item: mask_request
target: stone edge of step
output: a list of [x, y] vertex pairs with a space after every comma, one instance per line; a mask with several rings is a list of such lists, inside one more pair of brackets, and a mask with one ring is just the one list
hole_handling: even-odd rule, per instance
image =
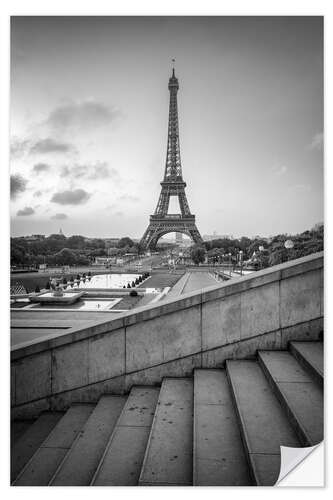
[[[35, 456], [38, 452], [41, 447], [43, 447], [44, 442], [48, 439], [50, 435], [61, 420], [66, 414], [66, 410], [63, 415], [56, 424], [50, 432], [39, 446], [21, 470], [15, 479], [11, 484], [11, 486], [16, 486], [16, 484], [15, 484], [23, 474], [33, 460]], [[95, 403], [85, 402], [81, 402], [83, 403], [77, 402], [71, 404], [67, 410], [67, 411], [73, 406], [77, 406], [84, 405], [93, 407]], [[64, 459], [61, 462], [61, 464], [66, 457], [70, 449], [66, 452]], [[73, 442], [75, 442], [78, 436], [76, 436], [76, 437]], [[78, 435], [81, 433], [79, 431]]]
[[192, 452], [193, 450], [192, 463], [192, 469], [193, 473], [192, 476], [193, 486], [198, 486], [197, 481], [197, 463], [196, 459], [197, 451], [197, 447], [196, 432], [197, 434], [196, 425], [195, 411], [196, 403], [196, 379], [200, 374], [201, 371], [213, 371], [215, 372], [226, 371], [222, 368], [195, 368], [193, 371], [193, 429], [193, 445]]
[[324, 384], [324, 381], [322, 373], [298, 350], [297, 341], [293, 341], [289, 342], [289, 350], [290, 352], [304, 369], [309, 373], [310, 373], [314, 380], [323, 388]]
[[[279, 387], [278, 383], [274, 379], [271, 373], [262, 356], [261, 357], [261, 353], [266, 351], [258, 351], [257, 356], [258, 361], [261, 368], [267, 379], [269, 384], [287, 416], [287, 417], [301, 444], [301, 446], [307, 447], [308, 446], [312, 446], [319, 443], [313, 443], [307, 434], [302, 424], [297, 416], [290, 406], [287, 399]], [[276, 352], [275, 350], [270, 352]]]
[[[159, 406], [160, 398], [163, 388], [166, 384], [168, 380], [187, 380], [193, 377], [164, 377], [161, 384], [158, 399], [156, 405], [154, 414], [148, 438], [145, 452], [141, 467], [141, 469], [138, 481], [138, 486], [163, 486], [162, 483], [155, 484], [157, 483], [151, 484], [143, 480], [142, 476], [148, 457], [150, 445], [152, 438], [153, 432], [157, 418], [157, 411]], [[171, 487], [173, 485], [170, 483]], [[194, 389], [194, 382], [193, 387]], [[194, 399], [194, 393], [193, 396]], [[186, 485], [181, 485], [184, 486]]]
[[[37, 424], [38, 420], [45, 415], [50, 414], [57, 414], [59, 418], [54, 423], [48, 434], [35, 450], [31, 456], [28, 460], [19, 471], [15, 477], [11, 477], [11, 485], [15, 482], [17, 478], [20, 474], [23, 469], [33, 456], [34, 454], [43, 443], [48, 436], [52, 431], [59, 421], [65, 414], [65, 411], [61, 411], [55, 410], [56, 411], [47, 410], [43, 410], [39, 415], [33, 422], [30, 427], [28, 427], [14, 444], [13, 446], [13, 450], [11, 450], [11, 459], [12, 459], [14, 447], [19, 445], [20, 440], [25, 438], [26, 434], [30, 431], [31, 427]], [[12, 469], [11, 472], [12, 474]]]
[[[51, 479], [48, 484], [48, 486], [53, 486], [53, 484], [52, 484], [56, 477], [58, 473], [61, 469], [67, 460], [71, 453], [73, 448], [74, 448], [81, 437], [81, 434], [84, 430], [87, 425], [89, 420], [92, 416], [101, 398], [105, 397], [103, 396], [108, 396], [108, 394], [103, 394], [96, 403], [90, 403], [95, 406], [87, 420], [82, 428], [78, 433], [71, 446], [56, 469]], [[126, 402], [126, 397], [122, 395], [112, 395], [112, 396], [121, 398], [125, 399], [124, 405]], [[111, 435], [113, 431], [113, 429], [109, 437], [109, 439]], [[118, 420], [117, 420], [115, 425], [114, 428], [116, 425]], [[103, 453], [102, 457], [104, 455], [104, 451]], [[77, 403], [73, 403], [74, 405]]]
[[[262, 485], [260, 479], [256, 466], [255, 462], [250, 451], [249, 440], [247, 433], [245, 424], [241, 413], [239, 407], [239, 403], [236, 389], [235, 389], [230, 372], [230, 367], [234, 360], [226, 360], [225, 365], [226, 373], [230, 388], [231, 396], [234, 406], [236, 416], [238, 420], [240, 429], [240, 433], [249, 467], [250, 475], [255, 485], [260, 486]], [[254, 364], [256, 361], [251, 359]]]
[[[103, 466], [104, 460], [112, 443], [118, 424], [118, 423], [121, 419], [122, 415], [124, 411], [129, 397], [133, 388], [142, 388], [147, 389], [147, 387], [154, 387], [156, 390], [161, 388], [157, 386], [148, 386], [141, 384], [137, 384], [130, 387], [129, 393], [125, 396], [126, 400], [124, 404], [123, 408], [121, 412], [110, 435], [107, 443], [103, 453], [101, 457], [95, 472], [90, 482], [90, 486], [95, 486], [95, 481], [97, 478], [102, 466]], [[155, 412], [154, 414], [153, 421], [155, 417]]]

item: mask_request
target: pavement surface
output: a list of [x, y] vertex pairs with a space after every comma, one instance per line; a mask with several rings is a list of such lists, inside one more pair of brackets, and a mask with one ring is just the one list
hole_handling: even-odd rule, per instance
[[192, 291], [203, 289], [203, 288], [219, 284], [212, 274], [205, 272], [191, 272], [189, 277], [181, 293], [193, 292]]

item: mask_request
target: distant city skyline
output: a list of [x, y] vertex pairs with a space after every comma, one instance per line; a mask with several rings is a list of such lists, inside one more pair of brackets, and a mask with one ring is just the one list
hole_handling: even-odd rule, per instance
[[323, 220], [323, 23], [321, 17], [76, 17], [12, 17], [11, 30], [11, 231], [13, 236], [57, 233], [61, 227], [65, 235], [80, 234], [90, 237], [128, 236], [139, 239], [147, 226], [149, 215], [154, 212], [164, 171], [166, 150], [168, 114], [168, 79], [171, 73], [171, 59], [176, 57], [176, 72], [180, 87], [178, 95], [181, 157], [187, 196], [201, 234], [231, 234], [235, 237], [303, 232]]

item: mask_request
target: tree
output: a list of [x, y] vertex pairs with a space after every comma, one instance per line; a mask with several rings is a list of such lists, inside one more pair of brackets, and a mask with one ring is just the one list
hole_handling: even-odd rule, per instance
[[102, 257], [107, 255], [106, 252], [106, 250], [102, 248], [98, 248], [90, 251], [89, 254], [92, 257]]
[[117, 245], [119, 249], [120, 248], [123, 248], [127, 246], [128, 247], [132, 247], [134, 246], [134, 242], [128, 237], [124, 237], [120, 239]]
[[54, 257], [55, 263], [61, 265], [73, 265], [77, 262], [77, 258], [75, 253], [71, 250], [67, 248], [64, 248], [55, 254]]
[[17, 246], [12, 244], [11, 247], [11, 265], [23, 265], [25, 261], [25, 255], [24, 250]]
[[278, 247], [278, 246], [270, 253], [269, 258], [269, 265], [271, 266], [279, 264], [284, 262], [288, 260], [288, 256], [287, 251], [283, 246]]
[[222, 257], [224, 253], [224, 249], [220, 248], [213, 248], [209, 250], [208, 249], [207, 255], [209, 263], [210, 262], [216, 263], [222, 260]]
[[83, 236], [79, 235], [74, 235], [68, 238], [66, 243], [68, 248], [75, 249], [82, 249], [86, 247], [85, 239]]
[[200, 246], [193, 246], [190, 251], [191, 259], [193, 260], [194, 264], [199, 265], [199, 264], [204, 262], [206, 253], [204, 248]]

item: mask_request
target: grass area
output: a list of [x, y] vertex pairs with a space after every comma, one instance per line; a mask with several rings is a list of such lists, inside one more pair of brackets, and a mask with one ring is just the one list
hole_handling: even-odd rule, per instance
[[114, 309], [122, 309], [129, 310], [141, 304], [137, 304], [142, 300], [142, 296], [131, 297], [130, 295], [127, 295], [122, 298], [120, 302], [117, 303], [114, 307]]
[[175, 285], [180, 278], [181, 278], [182, 274], [177, 274], [166, 272], [157, 272], [153, 274], [146, 280], [140, 286], [144, 288], [158, 288], [171, 287]]

